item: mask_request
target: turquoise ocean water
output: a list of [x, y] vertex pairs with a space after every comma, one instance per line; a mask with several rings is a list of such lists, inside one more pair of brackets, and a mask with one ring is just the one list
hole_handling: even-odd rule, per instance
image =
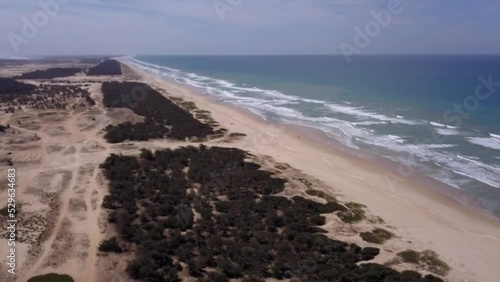
[[380, 156], [412, 168], [452, 187], [461, 190], [469, 202], [496, 216], [500, 216], [500, 56], [358, 56], [350, 64], [341, 56], [133, 56], [125, 58], [131, 64], [177, 82], [201, 89], [200, 93], [212, 96], [220, 102], [233, 104], [251, 111], [269, 121], [310, 127], [323, 131], [328, 137], [360, 152]]

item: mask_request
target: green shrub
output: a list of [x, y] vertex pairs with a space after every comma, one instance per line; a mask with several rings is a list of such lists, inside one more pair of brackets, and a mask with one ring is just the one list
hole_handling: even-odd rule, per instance
[[384, 229], [380, 228], [375, 228], [372, 232], [373, 234], [379, 238], [383, 239], [385, 241], [390, 239], [394, 237], [394, 234]]
[[417, 251], [411, 250], [406, 250], [399, 253], [398, 254], [403, 260], [405, 262], [413, 264], [418, 264], [419, 262], [419, 254]]
[[302, 178], [298, 178], [297, 180], [302, 183], [308, 188], [310, 189], [312, 188], [312, 184], [309, 180]]
[[119, 246], [118, 241], [116, 237], [113, 237], [107, 240], [103, 240], [100, 244], [98, 248], [99, 251], [104, 252], [111, 252], [122, 253], [123, 251], [123, 249]]
[[443, 276], [447, 274], [451, 269], [445, 262], [441, 260], [435, 252], [430, 250], [426, 250], [421, 253], [421, 261], [426, 265], [426, 269], [431, 272]]
[[390, 232], [381, 228], [377, 228], [370, 232], [364, 232], [360, 233], [361, 238], [365, 241], [370, 243], [381, 244], [385, 243], [385, 241], [391, 239], [394, 235]]
[[346, 223], [355, 223], [360, 221], [364, 219], [365, 217], [365, 213], [364, 208], [366, 208], [366, 206], [365, 205], [353, 202], [349, 202], [344, 205], [348, 208], [338, 213], [337, 214], [342, 221]]
[[381, 239], [371, 232], [362, 232], [361, 234], [360, 232], [360, 237], [365, 241], [371, 243], [378, 244], [382, 244], [383, 242]]
[[74, 280], [71, 276], [64, 274], [48, 273], [50, 274], [41, 275], [30, 278], [27, 282], [74, 282]]
[[336, 198], [323, 192], [318, 190], [312, 189], [310, 189], [305, 192], [309, 195], [314, 196], [327, 200], [329, 202], [336, 202]]
[[145, 151], [139, 156], [110, 155], [101, 166], [104, 175], [109, 181], [109, 198], [107, 206], [112, 208], [109, 219], [115, 226], [121, 240], [134, 250], [132, 260], [127, 263], [126, 271], [131, 278], [143, 281], [182, 281], [179, 277], [183, 269], [179, 263], [185, 264], [190, 275], [199, 281], [226, 281], [230, 279], [257, 282], [273, 277], [280, 280], [301, 281], [401, 281], [399, 272], [382, 265], [374, 264], [366, 267], [360, 262], [373, 259], [380, 251], [376, 248], [363, 248], [357, 245], [332, 239], [317, 224], [323, 224], [325, 220], [322, 214], [355, 210], [362, 215], [362, 205], [349, 203], [345, 206], [335, 202], [324, 203], [298, 196], [290, 198], [279, 195], [284, 191], [286, 179], [277, 178], [274, 173], [263, 170], [259, 164], [246, 161], [249, 153], [235, 148], [191, 146], [173, 149], [156, 150], [152, 155]]
[[275, 167], [276, 169], [281, 170], [283, 171], [288, 169], [290, 167], [286, 164], [277, 164]]
[[324, 216], [318, 215], [313, 215], [312, 217], [311, 215], [310, 221], [312, 224], [320, 226], [320, 225], [324, 225], [326, 221], [326, 218]]
[[234, 132], [236, 133], [230, 133], [229, 136], [232, 137], [243, 137], [247, 136], [246, 134], [242, 133]]
[[406, 250], [399, 253], [398, 252], [398, 256], [402, 258], [404, 262], [414, 264], [420, 267], [425, 270], [440, 275], [445, 276], [452, 269], [445, 262], [441, 260], [435, 252], [430, 250], [426, 250], [422, 252], [418, 252], [413, 250]]
[[8, 206], [3, 207], [5, 208], [0, 209], [0, 216], [8, 216]]

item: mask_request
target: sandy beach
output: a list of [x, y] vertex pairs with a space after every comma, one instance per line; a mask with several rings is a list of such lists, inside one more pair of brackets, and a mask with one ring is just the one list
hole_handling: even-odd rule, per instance
[[382, 218], [388, 226], [394, 227], [399, 238], [396, 242], [387, 242], [389, 251], [398, 249], [411, 248], [418, 250], [431, 249], [436, 251], [453, 269], [449, 276], [450, 281], [497, 281], [499, 271], [495, 268], [500, 264], [500, 222], [463, 206], [457, 202], [428, 187], [423, 186], [389, 171], [378, 165], [357, 159], [318, 141], [312, 139], [291, 127], [267, 123], [258, 117], [229, 105], [222, 105], [211, 101], [208, 97], [195, 94], [193, 90], [140, 71], [147, 84], [155, 85], [171, 94], [194, 102], [202, 109], [210, 111], [214, 119], [230, 131], [245, 133], [248, 137], [230, 145], [258, 154], [270, 156], [322, 181], [331, 189], [327, 192], [340, 196], [342, 200], [358, 202], [366, 205], [369, 212]]
[[[97, 250], [100, 241], [117, 233], [106, 219], [108, 212], [100, 206], [109, 189], [99, 166], [109, 154], [138, 155], [141, 148], [160, 149], [201, 144], [194, 142], [165, 140], [133, 141], [116, 144], [107, 143], [103, 136], [105, 126], [127, 121], [133, 123], [143, 121], [144, 118], [127, 109], [110, 109], [103, 106], [101, 84], [105, 81], [141, 81], [153, 87], [169, 98], [180, 98], [188, 102], [194, 102], [199, 109], [210, 112], [212, 118], [231, 133], [241, 133], [239, 138], [220, 138], [202, 142], [208, 146], [235, 147], [250, 152], [256, 162], [290, 180], [284, 196], [300, 195], [307, 197], [306, 190], [310, 187], [334, 196], [342, 202], [356, 202], [366, 206], [366, 220], [352, 224], [342, 223], [335, 215], [328, 215], [326, 224], [322, 227], [329, 232], [328, 236], [364, 247], [373, 245], [362, 240], [357, 234], [380, 226], [396, 235], [380, 246], [380, 254], [373, 262], [390, 265], [398, 270], [416, 269], [425, 274], [429, 272], [405, 263], [394, 263], [397, 252], [409, 249], [419, 251], [434, 250], [452, 269], [444, 279], [451, 281], [478, 281], [493, 282], [498, 280], [500, 260], [500, 222], [459, 204], [433, 188], [403, 177], [379, 164], [355, 157], [313, 138], [293, 127], [265, 122], [259, 117], [235, 107], [215, 102], [191, 89], [129, 66], [123, 66], [125, 75], [96, 77], [81, 75], [66, 78], [58, 84], [82, 85], [96, 102], [94, 106], [86, 105], [82, 97], [68, 98], [65, 110], [25, 108], [21, 111], [0, 115], [0, 124], [11, 124], [10, 128], [0, 141], [0, 159], [12, 159], [19, 173], [17, 198], [22, 204], [22, 224], [17, 250], [19, 275], [15, 281], [25, 281], [33, 276], [53, 272], [70, 274], [76, 281], [131, 281], [125, 273], [126, 261], [132, 254], [103, 254]], [[0, 281], [14, 281], [6, 273], [4, 258], [2, 258]], [[15, 74], [29, 70], [34, 66], [15, 66]], [[0, 253], [7, 253], [6, 239], [0, 240]], [[4, 176], [8, 166], [2, 162], [0, 166], [0, 175]], [[6, 194], [1, 189], [0, 201], [5, 204]], [[10, 73], [5, 68], [2, 76]], [[280, 172], [276, 167], [286, 167]], [[44, 68], [52, 67], [47, 63]]]

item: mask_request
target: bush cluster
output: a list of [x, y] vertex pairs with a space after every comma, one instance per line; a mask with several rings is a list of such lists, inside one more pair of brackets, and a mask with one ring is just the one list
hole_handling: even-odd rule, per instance
[[29, 93], [35, 90], [36, 87], [34, 85], [20, 82], [10, 78], [0, 78], [0, 97], [1, 95], [10, 94], [24, 94]]
[[123, 250], [120, 246], [116, 237], [112, 237], [112, 238], [105, 240], [103, 240], [100, 244], [98, 248], [99, 251], [106, 252], [112, 252], [121, 253], [124, 251]]
[[25, 73], [19, 76], [15, 77], [15, 79], [50, 79], [64, 77], [68, 77], [73, 76], [78, 73], [83, 71], [83, 69], [81, 68], [49, 68], [51, 69], [43, 70], [38, 70], [31, 72]]
[[88, 90], [75, 85], [60, 85], [42, 84], [37, 87], [30, 88], [29, 92], [12, 93], [0, 93], [0, 104], [4, 104], [9, 107], [5, 109], [5, 112], [15, 112], [16, 108], [18, 109], [22, 106], [24, 106], [35, 109], [65, 109], [67, 105], [67, 100], [74, 98], [83, 98], [84, 102], [81, 102], [80, 106], [95, 105], [95, 101], [93, 100], [89, 91]]
[[412, 250], [406, 250], [399, 253], [398, 252], [398, 256], [402, 258], [404, 262], [414, 264], [421, 268], [433, 273], [440, 275], [447, 275], [451, 268], [445, 262], [441, 260], [435, 252], [430, 250], [426, 250], [419, 252]]
[[49, 273], [50, 274], [41, 275], [30, 278], [27, 282], [74, 282], [74, 280], [71, 276], [63, 274]]
[[378, 264], [357, 264], [372, 259], [380, 253], [378, 248], [364, 248], [327, 237], [319, 226], [325, 221], [321, 214], [337, 212], [346, 208], [335, 202], [324, 204], [298, 196], [290, 198], [276, 195], [284, 190], [285, 179], [275, 178], [273, 173], [261, 170], [258, 164], [246, 161], [247, 153], [236, 148], [196, 147], [189, 146], [173, 150], [167, 149], [153, 152], [143, 149], [139, 157], [111, 154], [100, 167], [109, 181], [109, 194], [104, 198], [103, 207], [111, 210], [108, 220], [116, 225], [120, 240], [135, 246], [135, 258], [127, 265], [127, 271], [131, 278], [146, 281], [181, 281], [178, 275], [184, 268], [181, 263], [185, 264], [190, 275], [201, 281], [228, 281], [233, 278], [245, 281], [263, 281], [267, 278], [283, 279], [297, 279], [301, 281], [442, 281], [432, 276], [423, 277], [415, 272], [399, 272]]
[[91, 68], [87, 71], [87, 75], [92, 76], [113, 75], [122, 75], [122, 71], [121, 64], [117, 61], [112, 59], [108, 59]]
[[106, 82], [102, 84], [103, 102], [106, 107], [125, 108], [131, 109], [135, 113], [146, 118], [144, 122], [134, 124], [130, 123], [123, 123], [115, 126], [111, 125], [106, 128], [106, 133], [105, 137], [109, 143], [118, 143], [127, 140], [145, 141], [145, 140], [161, 138], [169, 138], [183, 140], [189, 137], [199, 137], [203, 138], [215, 133], [212, 127], [199, 121], [195, 118], [187, 111], [178, 106], [160, 93], [144, 83], [128, 82]]
[[395, 235], [384, 229], [380, 228], [376, 228], [371, 232], [364, 232], [360, 233], [361, 238], [365, 241], [370, 243], [381, 244], [390, 239]]

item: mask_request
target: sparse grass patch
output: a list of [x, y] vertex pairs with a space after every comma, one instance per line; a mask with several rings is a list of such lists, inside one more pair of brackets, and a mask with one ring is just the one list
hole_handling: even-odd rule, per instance
[[[368, 206], [359, 203], [353, 202], [349, 202], [345, 204], [348, 208], [354, 209], [358, 209], [361, 210], [367, 207]], [[364, 209], [363, 212], [364, 214]]]
[[190, 137], [192, 138], [188, 138], [189, 143], [190, 142], [199, 143], [205, 142], [209, 139], [206, 137]]
[[243, 133], [235, 132], [234, 133], [230, 133], [229, 136], [230, 137], [236, 137], [234, 138], [241, 137], [246, 137], [247, 135]]
[[349, 202], [344, 205], [349, 209], [342, 211], [338, 212], [337, 215], [343, 222], [348, 223], [355, 223], [360, 221], [364, 219], [365, 217], [365, 212], [364, 208], [366, 208], [366, 206], [365, 205], [353, 202]]
[[182, 98], [178, 97], [168, 97], [169, 99], [177, 103], [184, 101]]
[[419, 252], [412, 250], [406, 250], [397, 254], [404, 262], [416, 265], [423, 269], [436, 274], [443, 276], [447, 275], [451, 269], [448, 264], [441, 260], [438, 256], [436, 252], [430, 250], [426, 250], [421, 252]]
[[372, 233], [378, 237], [384, 239], [384, 240], [388, 240], [394, 237], [394, 234], [384, 229], [380, 228], [375, 228]]
[[198, 109], [195, 103], [194, 102], [186, 101], [181, 101], [183, 102], [179, 102], [179, 105], [184, 108], [184, 109], [189, 111], [196, 110]]
[[213, 127], [218, 127], [220, 124], [217, 122], [213, 120], [208, 120], [210, 121], [206, 122], [207, 124]]
[[377, 224], [383, 224], [385, 223], [384, 219], [380, 218], [382, 217], [376, 216], [374, 216], [376, 217], [368, 220], [370, 223]]
[[209, 115], [210, 113], [210, 111], [199, 109], [198, 108], [195, 112], [198, 114], [205, 114]]
[[414, 264], [418, 264], [419, 262], [419, 252], [412, 250], [409, 249], [398, 253], [398, 256], [402, 258], [404, 262]]
[[311, 196], [314, 196], [322, 198], [328, 201], [329, 202], [337, 202], [336, 198], [321, 191], [313, 189], [310, 189], [306, 191], [307, 194]]
[[275, 168], [279, 170], [282, 170], [283, 171], [288, 169], [289, 168], [291, 167], [287, 164], [285, 163], [281, 163], [276, 165], [275, 164]]
[[365, 241], [371, 243], [378, 244], [382, 244], [393, 237], [395, 235], [390, 232], [384, 229], [380, 228], [376, 228], [371, 232], [364, 232], [360, 233], [360, 237]]
[[305, 185], [308, 189], [312, 189], [312, 183], [308, 180], [304, 178], [299, 178], [301, 177], [297, 178], [297, 180]]

